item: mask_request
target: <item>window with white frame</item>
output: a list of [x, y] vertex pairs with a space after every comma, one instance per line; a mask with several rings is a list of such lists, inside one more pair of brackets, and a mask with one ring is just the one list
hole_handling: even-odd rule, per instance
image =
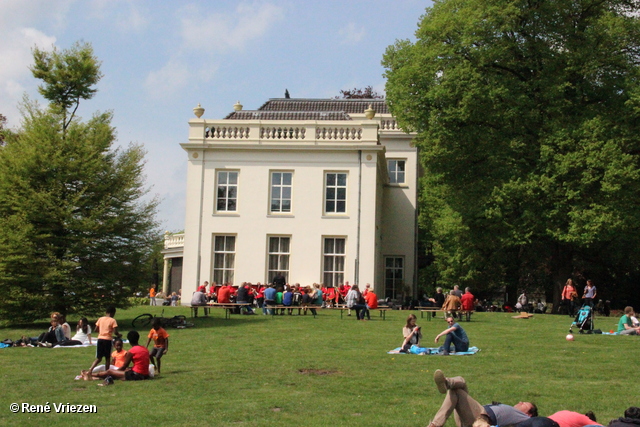
[[290, 247], [290, 237], [272, 236], [268, 236], [268, 265], [267, 280], [270, 281], [280, 272], [288, 282], [289, 278], [289, 269]]
[[236, 240], [236, 236], [222, 235], [215, 235], [214, 240], [213, 267], [213, 281], [219, 284], [230, 283], [234, 282], [235, 249]]
[[346, 255], [346, 239], [342, 237], [325, 237], [323, 243], [323, 284], [327, 287], [337, 286], [342, 283], [344, 283], [345, 261]]
[[216, 209], [217, 212], [233, 212], [237, 211], [238, 179], [239, 171], [231, 171], [221, 170], [217, 172], [217, 186]]
[[406, 160], [398, 159], [388, 159], [388, 166], [389, 180], [390, 184], [405, 184], [405, 172]]
[[387, 256], [389, 257], [385, 257], [385, 298], [390, 298], [394, 299], [402, 294], [402, 287], [404, 284], [404, 257]]
[[290, 213], [292, 208], [292, 180], [293, 172], [285, 172], [275, 171], [271, 173], [271, 185], [270, 208], [270, 213]]
[[346, 213], [347, 183], [347, 173], [341, 172], [327, 172], [325, 175], [325, 213]]

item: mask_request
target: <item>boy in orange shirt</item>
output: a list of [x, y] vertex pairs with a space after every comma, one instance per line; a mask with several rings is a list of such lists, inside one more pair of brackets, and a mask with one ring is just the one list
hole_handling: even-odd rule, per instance
[[116, 307], [111, 306], [106, 309], [106, 315], [97, 320], [94, 331], [98, 334], [96, 358], [88, 371], [88, 377], [92, 375], [94, 369], [104, 356], [105, 362], [105, 367], [109, 367], [111, 360], [111, 348], [114, 333], [117, 337], [121, 337], [121, 335], [118, 331], [118, 325], [114, 318], [116, 311]]
[[169, 342], [169, 335], [163, 327], [162, 329], [161, 320], [158, 318], [154, 319], [153, 327], [148, 336], [148, 340], [146, 345], [147, 349], [152, 339], [154, 340], [154, 348], [150, 352], [150, 357], [151, 363], [155, 366], [157, 374], [160, 374], [161, 362], [162, 355], [167, 354]]

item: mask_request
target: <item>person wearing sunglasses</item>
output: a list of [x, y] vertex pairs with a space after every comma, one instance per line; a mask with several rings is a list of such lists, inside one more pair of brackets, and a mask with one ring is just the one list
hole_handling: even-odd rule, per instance
[[450, 316], [446, 318], [449, 327], [440, 333], [435, 338], [435, 343], [437, 343], [442, 336], [446, 335], [442, 355], [449, 355], [452, 344], [455, 352], [464, 352], [469, 350], [469, 339], [463, 328], [457, 323], [453, 317]]

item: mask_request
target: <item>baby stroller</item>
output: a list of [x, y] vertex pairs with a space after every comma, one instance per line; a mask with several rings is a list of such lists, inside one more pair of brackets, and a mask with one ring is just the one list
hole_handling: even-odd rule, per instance
[[585, 303], [579, 310], [577, 314], [575, 319], [571, 325], [569, 332], [572, 333], [572, 329], [575, 325], [579, 327], [579, 333], [590, 333], [594, 330], [594, 326], [593, 319], [594, 315], [593, 310], [591, 306]]

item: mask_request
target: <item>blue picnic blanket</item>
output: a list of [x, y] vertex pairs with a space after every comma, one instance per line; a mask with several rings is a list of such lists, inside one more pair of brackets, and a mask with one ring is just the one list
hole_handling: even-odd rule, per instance
[[[388, 352], [388, 354], [406, 354], [429, 355], [442, 355], [442, 351], [443, 351], [441, 347], [429, 348], [419, 347], [415, 345], [412, 345], [408, 353], [400, 353], [401, 347], [395, 349]], [[450, 355], [472, 355], [477, 353], [481, 350], [474, 346], [475, 347], [470, 347], [468, 351], [464, 352], [451, 352]]]

